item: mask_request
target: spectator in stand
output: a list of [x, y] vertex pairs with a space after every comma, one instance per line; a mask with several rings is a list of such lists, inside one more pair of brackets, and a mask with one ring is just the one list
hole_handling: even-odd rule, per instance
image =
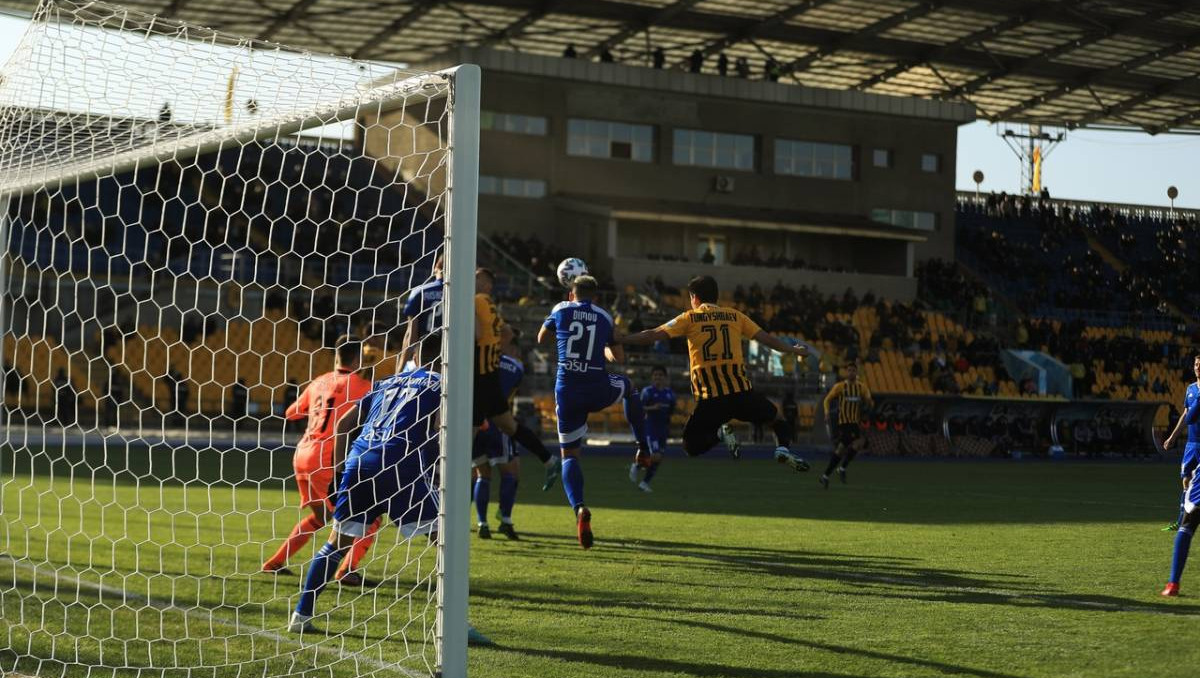
[[701, 262], [709, 265], [714, 264], [716, 259], [715, 255], [710, 247], [706, 247], [705, 251], [701, 257]]
[[657, 47], [652, 54], [652, 58], [653, 68], [662, 70], [665, 65], [665, 53], [662, 47]]
[[751, 68], [746, 57], [738, 57], [735, 62], [735, 70], [738, 77], [745, 79], [749, 79], [751, 75]]
[[571, 59], [575, 59], [578, 55], [575, 47], [573, 43], [569, 43], [562, 53], [563, 58]]
[[718, 57], [717, 66], [718, 74], [723, 77], [728, 74], [729, 64], [729, 60], [725, 53], [721, 52]]
[[690, 67], [690, 71], [693, 73], [701, 73], [703, 68], [704, 56], [703, 52], [697, 48], [691, 54], [689, 59]]

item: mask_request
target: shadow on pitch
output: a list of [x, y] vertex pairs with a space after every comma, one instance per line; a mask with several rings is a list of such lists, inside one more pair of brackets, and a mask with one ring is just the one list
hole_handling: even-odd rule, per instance
[[[791, 587], [777, 587], [782, 591], [793, 591], [803, 587], [803, 582], [822, 581], [928, 588], [982, 589], [1002, 587], [1022, 591], [1035, 591], [1026, 574], [989, 573], [986, 578], [975, 573], [918, 566], [913, 558], [876, 557], [835, 553], [748, 547], [718, 546], [656, 540], [640, 540], [628, 542], [601, 542], [586, 557], [591, 560], [603, 560], [647, 569], [672, 568], [685, 565], [688, 572], [704, 573], [703, 580], [698, 582], [676, 581], [674, 585], [720, 588], [738, 588], [728, 575], [764, 575], [799, 585]], [[513, 556], [578, 562], [578, 548], [569, 536], [537, 535], [542, 544], [558, 544], [561, 548], [511, 552]], [[757, 582], [753, 588], [762, 589]]]
[[1144, 599], [1099, 595], [1045, 592], [1034, 590], [1018, 591], [988, 590], [938, 590], [934, 588], [904, 592], [882, 590], [873, 586], [870, 590], [856, 590], [841, 592], [848, 595], [922, 602], [979, 605], [1000, 605], [1014, 607], [1065, 609], [1098, 612], [1130, 612], [1190, 617], [1200, 616], [1200, 604], [1180, 604], [1176, 601], [1162, 601], [1150, 598], [1156, 594], [1157, 589], [1149, 589]]

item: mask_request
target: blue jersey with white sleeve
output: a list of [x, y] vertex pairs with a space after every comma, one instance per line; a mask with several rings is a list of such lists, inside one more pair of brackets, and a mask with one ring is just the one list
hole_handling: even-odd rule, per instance
[[641, 391], [640, 398], [646, 413], [647, 434], [652, 441], [657, 440], [665, 441], [669, 433], [671, 417], [675, 410], [677, 399], [673, 391], [670, 387], [658, 389], [651, 385], [646, 387]]
[[362, 429], [347, 455], [347, 465], [366, 465], [377, 467], [392, 465], [436, 440], [439, 426], [438, 411], [441, 401], [441, 376], [419, 367], [378, 382], [359, 404], [367, 413]]
[[423, 335], [439, 331], [442, 325], [442, 303], [444, 287], [444, 282], [439, 278], [412, 289], [403, 310], [405, 317], [416, 319], [418, 327]]
[[333, 514], [335, 532], [355, 537], [365, 536], [369, 524], [384, 516], [397, 524], [406, 537], [435, 530], [438, 514], [438, 496], [432, 485], [432, 461], [437, 458], [435, 446], [438, 436], [438, 409], [441, 398], [441, 380], [439, 375], [422, 369], [412, 369], [379, 382], [357, 405], [366, 413], [362, 429], [347, 454], [346, 464], [340, 480]]
[[555, 331], [557, 341], [558, 365], [556, 388], [561, 389], [568, 384], [592, 384], [607, 383], [605, 348], [612, 343], [614, 323], [608, 312], [588, 301], [568, 301], [557, 304], [544, 322], [544, 327]]

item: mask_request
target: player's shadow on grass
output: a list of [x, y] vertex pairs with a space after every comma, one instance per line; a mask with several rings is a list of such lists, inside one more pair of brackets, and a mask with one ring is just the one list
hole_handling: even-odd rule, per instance
[[[518, 606], [533, 610], [559, 609], [566, 614], [576, 613], [581, 606], [606, 610], [605, 616], [617, 617], [628, 616], [610, 612], [622, 609], [654, 611], [684, 615], [724, 615], [781, 617], [791, 621], [820, 621], [826, 617], [810, 614], [797, 614], [783, 610], [757, 611], [743, 608], [704, 606], [685, 606], [653, 600], [642, 597], [636, 599], [613, 596], [606, 598], [598, 596], [593, 592], [576, 592], [574, 602], [564, 603], [561, 589], [555, 590], [552, 596], [538, 595], [538, 590], [530, 589], [523, 593], [516, 593], [512, 584], [496, 590], [489, 590], [476, 585], [470, 592], [471, 598], [492, 601], [505, 606]], [[631, 619], [647, 619], [651, 617], [629, 615]]]
[[[492, 591], [475, 587], [472, 596], [496, 601], [497, 605], [526, 608], [537, 611], [559, 611], [565, 615], [592, 615], [607, 619], [618, 618], [642, 623], [655, 622], [686, 627], [686, 631], [714, 632], [724, 636], [745, 638], [797, 648], [849, 655], [896, 665], [905, 665], [942, 674], [948, 673], [981, 678], [1016, 678], [1009, 674], [866, 649], [813, 641], [783, 634], [795, 625], [783, 624], [771, 627], [782, 631], [764, 631], [740, 625], [726, 625], [698, 619], [703, 614], [742, 616], [755, 613], [748, 609], [726, 610], [670, 607], [644, 600], [605, 600], [593, 591], [575, 590], [566, 593], [579, 599], [578, 603], [563, 599], [561, 590], [548, 594], [542, 589], [528, 588], [518, 594], [510, 584]], [[698, 676], [744, 676], [751, 678], [846, 676], [842, 674], [773, 669], [756, 669], [644, 656], [600, 654], [544, 649], [503, 647], [530, 655], [628, 669], [633, 668]], [[776, 609], [762, 613], [772, 617], [787, 617]], [[673, 612], [678, 616], [664, 616]]]
[[1181, 604], [1177, 601], [1148, 600], [1155, 591], [1148, 591], [1146, 600], [1101, 595], [1043, 592], [1035, 590], [1016, 591], [958, 590], [941, 590], [931, 589], [915, 590], [908, 593], [871, 589], [844, 592], [849, 595], [922, 602], [979, 605], [1000, 605], [1012, 607], [1046, 608], [1101, 612], [1132, 612], [1192, 617], [1200, 616], [1200, 604]]
[[[655, 540], [638, 540], [634, 542], [598, 542], [588, 559], [602, 559], [644, 567], [649, 571], [677, 567], [685, 562], [688, 571], [711, 573], [720, 584], [713, 585], [709, 576], [694, 586], [726, 587], [729, 579], [722, 576], [733, 572], [739, 575], [758, 573], [791, 582], [816, 580], [861, 583], [866, 582], [896, 586], [934, 587], [982, 589], [1002, 587], [1009, 589], [1034, 591], [1024, 574], [988, 573], [985, 577], [976, 573], [918, 566], [912, 558], [869, 557], [848, 554], [749, 547], [727, 547]], [[565, 546], [559, 553], [539, 551], [529, 553], [530, 557], [574, 561], [578, 557], [570, 537], [541, 536], [548, 543], [557, 542]]]

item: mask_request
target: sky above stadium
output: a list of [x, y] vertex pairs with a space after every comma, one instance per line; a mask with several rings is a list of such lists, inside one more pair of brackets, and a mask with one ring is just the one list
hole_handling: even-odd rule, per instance
[[[1200, 135], [1160, 135], [1156, 137], [1138, 132], [1074, 131], [1048, 155], [1043, 170], [1043, 184], [1054, 197], [1083, 200], [1160, 205], [1168, 205], [1167, 187], [1173, 185], [1179, 189], [1178, 207], [1200, 208], [1200, 175], [1193, 170], [1200, 155]], [[971, 174], [978, 169], [986, 176], [981, 191], [1016, 191], [1021, 183], [1021, 168], [1017, 157], [998, 134], [998, 127], [985, 122], [976, 122], [959, 128], [956, 185], [960, 190], [976, 190]], [[22, 19], [0, 15], [0, 62], [6, 61], [16, 46], [28, 22]]]

